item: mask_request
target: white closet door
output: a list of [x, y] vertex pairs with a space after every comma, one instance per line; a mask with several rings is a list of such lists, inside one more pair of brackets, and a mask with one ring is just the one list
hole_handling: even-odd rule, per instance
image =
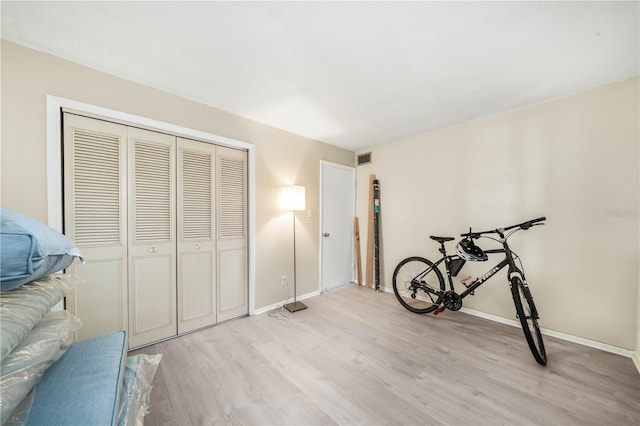
[[178, 214], [177, 218], [178, 232], [178, 245], [177, 249], [178, 265], [178, 333], [184, 333], [216, 323], [216, 275], [214, 227], [215, 215], [215, 145], [178, 138], [177, 143], [178, 155], [177, 172], [178, 186]]
[[63, 117], [64, 141], [64, 160], [65, 234], [71, 238], [88, 261], [84, 265], [74, 262], [68, 271], [86, 280], [67, 296], [67, 309], [82, 320], [83, 325], [77, 333], [78, 340], [116, 331], [127, 329], [127, 215], [126, 189], [127, 169], [126, 153], [127, 128], [124, 126], [65, 113]]
[[218, 302], [217, 318], [218, 322], [248, 314], [247, 246], [247, 152], [229, 148], [217, 147], [217, 228]]
[[176, 137], [164, 134], [129, 127], [128, 133], [129, 169], [129, 343], [131, 348], [177, 335], [176, 316], [176, 238], [175, 205], [175, 151]]

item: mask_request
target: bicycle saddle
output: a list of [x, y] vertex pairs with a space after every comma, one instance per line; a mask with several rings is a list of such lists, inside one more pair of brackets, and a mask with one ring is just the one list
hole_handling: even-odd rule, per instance
[[431, 235], [430, 238], [435, 241], [442, 243], [448, 241], [454, 240], [454, 238], [452, 237], [445, 237], [435, 236]]

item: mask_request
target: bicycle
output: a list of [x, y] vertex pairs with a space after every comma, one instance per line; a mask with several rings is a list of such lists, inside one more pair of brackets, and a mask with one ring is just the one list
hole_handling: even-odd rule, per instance
[[[541, 333], [538, 325], [539, 315], [535, 305], [524, 274], [522, 263], [518, 255], [511, 250], [507, 243], [508, 238], [516, 232], [529, 229], [534, 226], [543, 224], [547, 217], [542, 217], [504, 228], [479, 232], [470, 231], [461, 235], [462, 239], [457, 246], [457, 255], [447, 255], [445, 242], [455, 240], [451, 237], [429, 236], [440, 245], [439, 251], [443, 256], [435, 263], [425, 258], [415, 256], [404, 259], [396, 267], [393, 274], [393, 290], [400, 303], [411, 312], [424, 314], [432, 312], [436, 315], [447, 309], [457, 312], [462, 306], [462, 300], [476, 290], [485, 282], [508, 265], [508, 279], [517, 315], [533, 357], [541, 365], [546, 365], [547, 358]], [[467, 261], [487, 261], [487, 254], [505, 253], [505, 258], [488, 271], [468, 284], [463, 284], [466, 288], [460, 295], [455, 291], [452, 278], [456, 276]], [[502, 244], [502, 248], [484, 251], [474, 244], [473, 239], [489, 238]], [[444, 262], [450, 289], [446, 291], [444, 278], [438, 267]], [[489, 234], [497, 234], [500, 239], [492, 238]], [[516, 259], [521, 266], [516, 265]]]

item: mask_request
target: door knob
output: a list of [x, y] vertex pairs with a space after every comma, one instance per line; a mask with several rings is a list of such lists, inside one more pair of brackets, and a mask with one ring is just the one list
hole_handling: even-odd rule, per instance
[[328, 233], [324, 233], [323, 235], [324, 237], [328, 237], [331, 235]]

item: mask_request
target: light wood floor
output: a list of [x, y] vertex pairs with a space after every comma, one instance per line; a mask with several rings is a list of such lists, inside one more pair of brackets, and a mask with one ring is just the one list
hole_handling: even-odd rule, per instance
[[151, 400], [151, 413], [144, 419], [147, 425], [173, 424], [179, 425], [233, 424], [278, 425], [382, 424], [397, 425], [449, 424], [454, 425], [533, 424], [573, 425], [640, 425], [640, 376], [631, 359], [544, 336], [549, 360], [547, 367], [540, 367], [532, 358], [520, 329], [456, 312], [446, 312], [436, 317], [416, 315], [402, 308], [393, 295], [355, 286], [347, 286], [304, 301], [310, 307], [281, 319], [266, 314], [230, 321], [206, 330], [141, 349], [135, 353], [160, 353], [164, 355], [154, 383]]

